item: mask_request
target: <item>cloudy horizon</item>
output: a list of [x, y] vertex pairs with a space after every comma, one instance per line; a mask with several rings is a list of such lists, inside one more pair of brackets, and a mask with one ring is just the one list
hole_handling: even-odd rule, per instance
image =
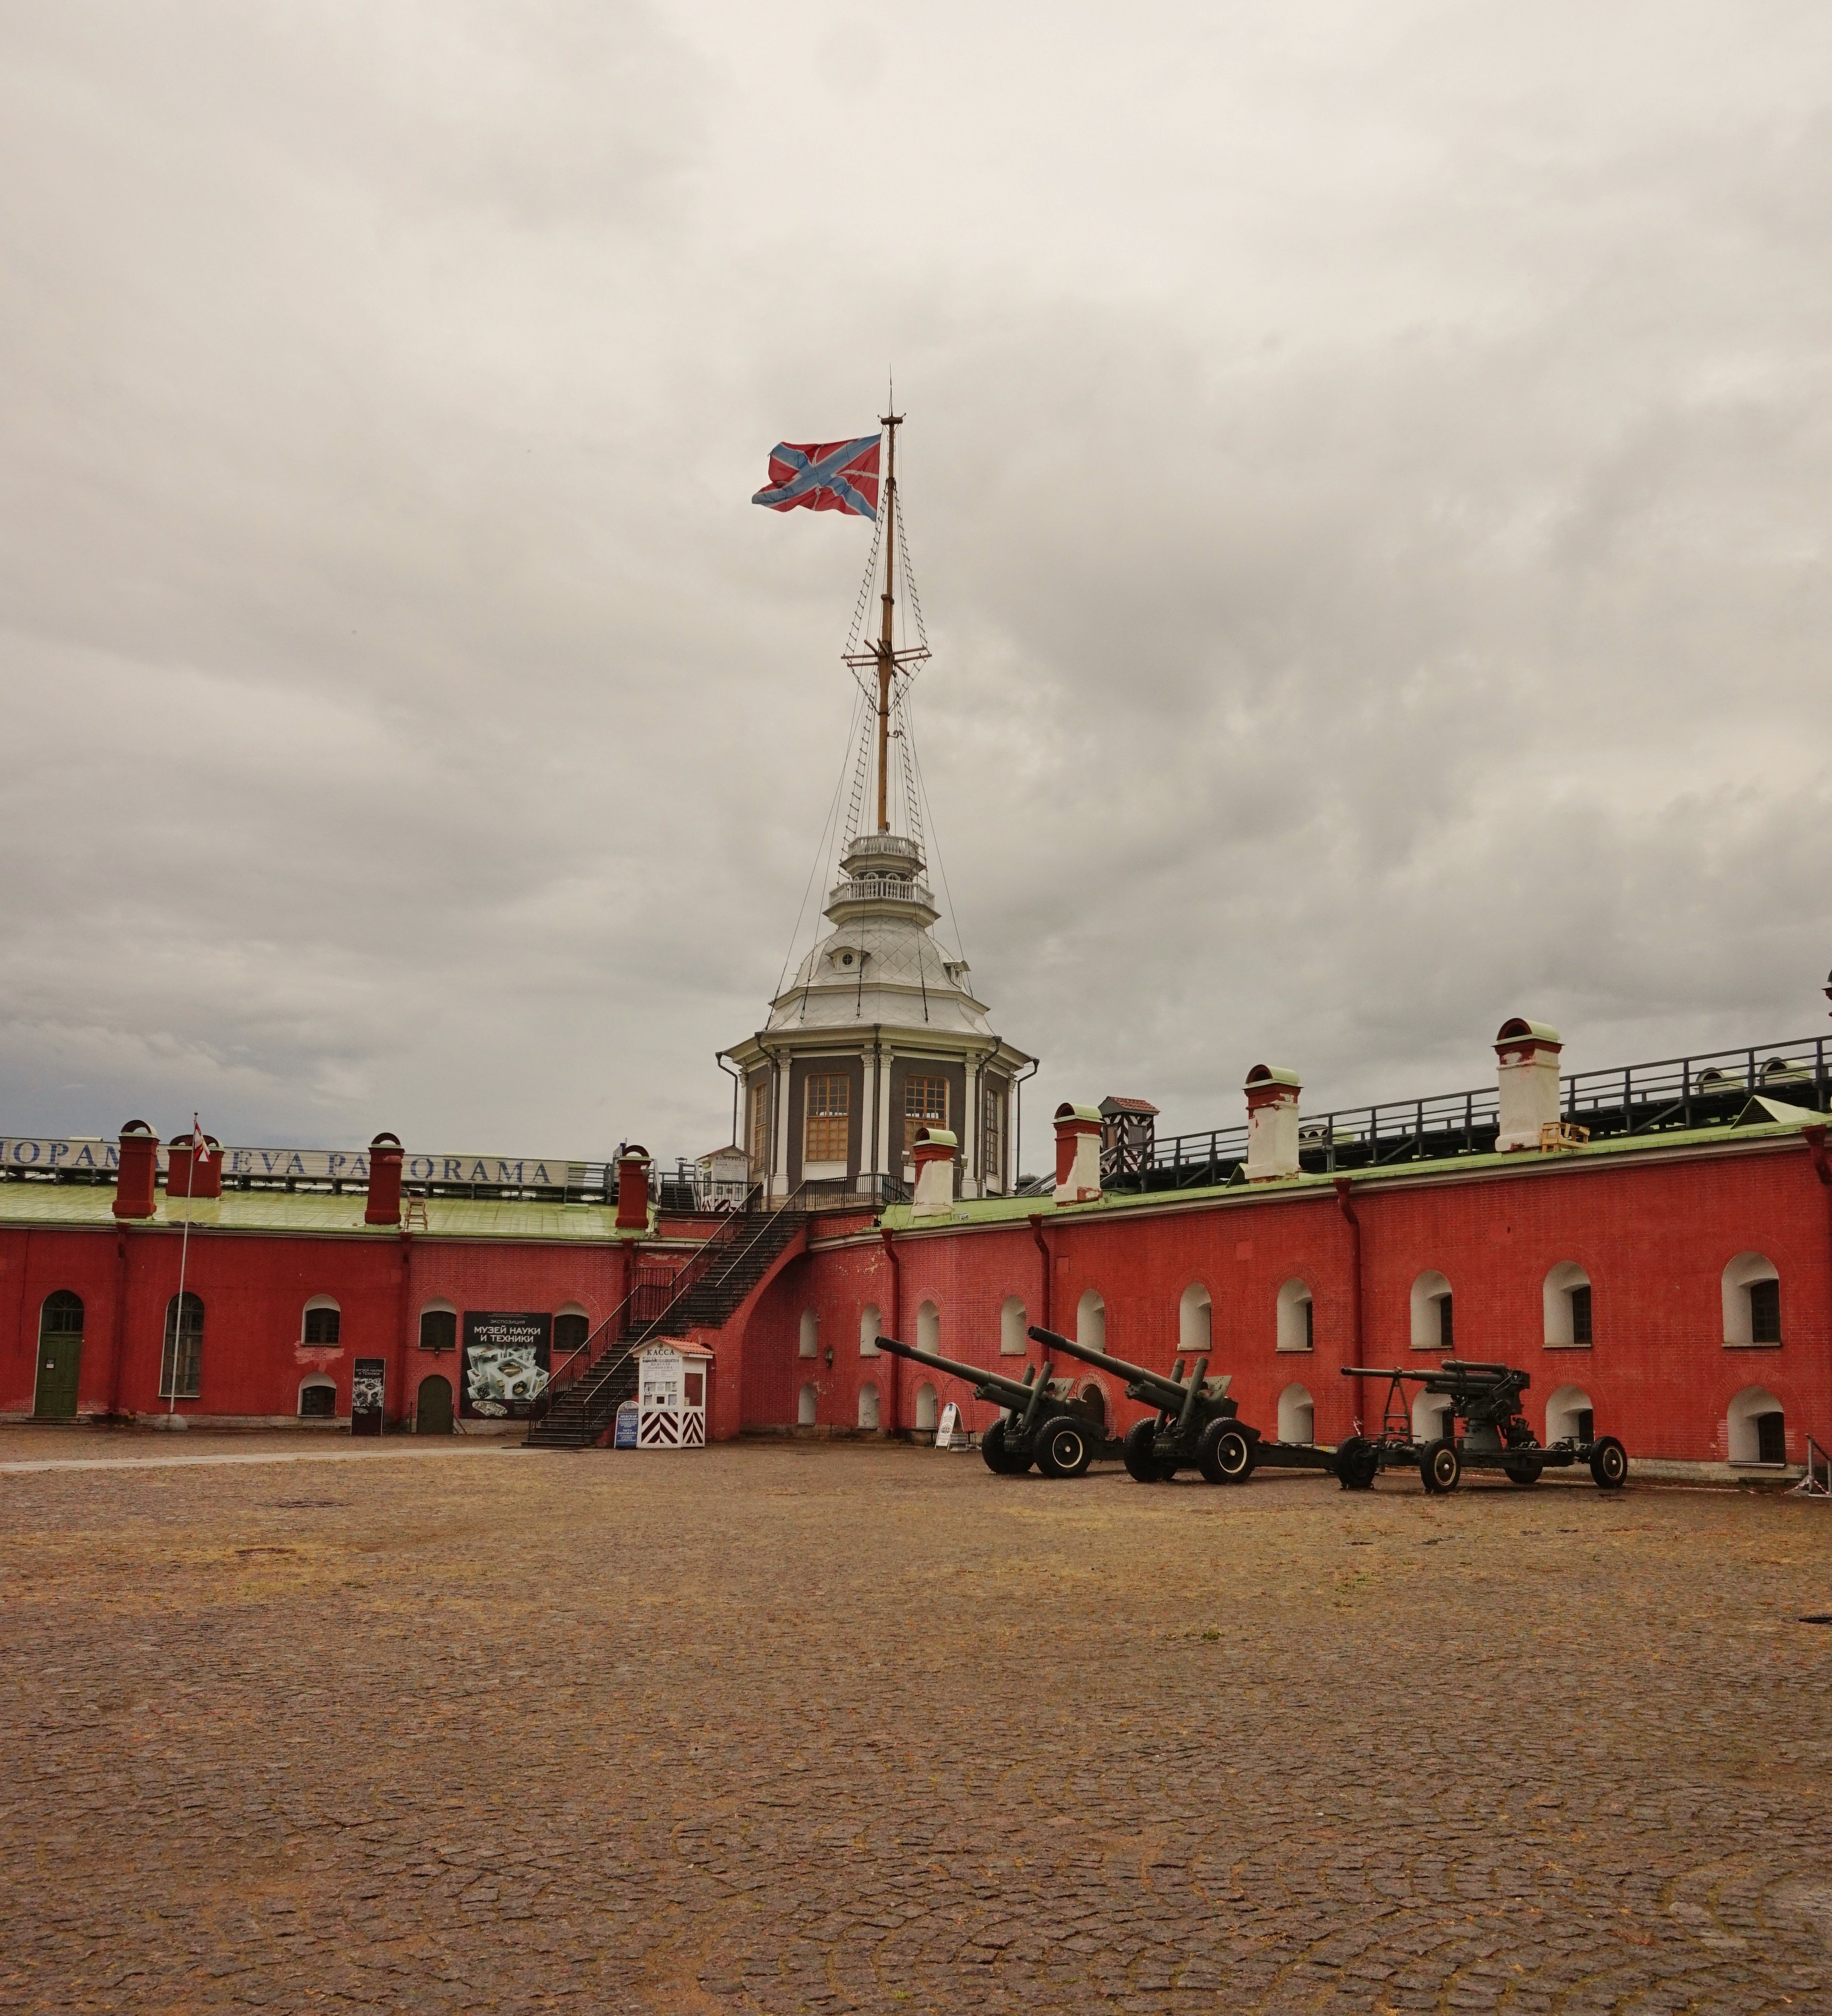
[[1809, 6], [1244, 6], [930, 5], [912, 20], [840, 5], [67, 4], [0, 6], [0, 238], [12, 283], [0, 323], [0, 672], [10, 746], [0, 1132], [106, 1135], [131, 1114], [239, 1142], [344, 1147], [388, 1127], [415, 1147], [599, 1156], [632, 1138], [672, 1158], [727, 1137], [731, 1093], [713, 1053], [762, 1026], [844, 753], [851, 688], [839, 658], [870, 535], [860, 520], [754, 509], [770, 445], [869, 430], [894, 369], [909, 532], [935, 656], [914, 693], [923, 765], [965, 954], [999, 1032], [1044, 1060], [1024, 1100], [1028, 1165], [1056, 1100], [1150, 1096], [1166, 1128], [1230, 1124], [1253, 1062], [1298, 1067], [1310, 1108], [1482, 1084], [1504, 1016], [1557, 1023], [1576, 1069], [1821, 1032], [1832, 941], [1817, 901], [1832, 781], [1826, 753], [1832, 21]]

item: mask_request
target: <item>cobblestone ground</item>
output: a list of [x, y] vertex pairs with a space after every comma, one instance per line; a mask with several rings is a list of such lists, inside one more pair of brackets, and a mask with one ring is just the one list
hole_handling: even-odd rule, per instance
[[[758, 1445], [675, 1456], [451, 1452], [344, 1462], [0, 1474], [4, 1773], [0, 1777], [0, 2009], [153, 2012], [229, 2007], [691, 2011], [1745, 2011], [1832, 2008], [1832, 1632], [1795, 1619], [1832, 1607], [1832, 1507], [1725, 1492], [1470, 1485], [1443, 1502], [1392, 1479], [1366, 1496], [1303, 1477], [1143, 1489], [1110, 1470], [1073, 1485], [992, 1479], [976, 1459], [894, 1448]], [[6, 1429], [0, 1458], [167, 1455], [177, 1438]]]

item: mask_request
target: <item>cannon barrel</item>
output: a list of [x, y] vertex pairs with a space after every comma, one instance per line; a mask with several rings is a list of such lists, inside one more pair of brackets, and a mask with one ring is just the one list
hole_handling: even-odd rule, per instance
[[1085, 1346], [1042, 1327], [1029, 1326], [1028, 1334], [1041, 1345], [1064, 1352], [1078, 1359], [1164, 1396], [1161, 1406], [1181, 1407], [1187, 1390], [1185, 1385], [1167, 1375], [1112, 1356], [1089, 1347]]
[[1489, 1387], [1504, 1381], [1519, 1381], [1527, 1384], [1527, 1374], [1514, 1367], [1471, 1361], [1445, 1360], [1437, 1366], [1420, 1366], [1404, 1368], [1347, 1366], [1340, 1368], [1344, 1377], [1387, 1378], [1421, 1382], [1442, 1381], [1441, 1390], [1470, 1390]]
[[989, 1388], [998, 1394], [1010, 1396], [1006, 1405], [1027, 1406], [1035, 1389], [1032, 1384], [977, 1366], [955, 1361], [884, 1334], [876, 1339], [879, 1348], [957, 1378], [976, 1388]]

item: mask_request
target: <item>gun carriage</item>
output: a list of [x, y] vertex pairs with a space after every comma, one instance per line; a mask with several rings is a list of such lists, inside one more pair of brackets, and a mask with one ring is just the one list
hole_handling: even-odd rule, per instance
[[974, 1397], [1005, 1409], [1005, 1415], [981, 1434], [980, 1450], [988, 1467], [999, 1475], [1021, 1475], [1034, 1465], [1046, 1478], [1059, 1478], [1080, 1477], [1100, 1449], [1103, 1438], [1076, 1403], [1070, 1381], [1053, 1378], [1053, 1364], [1046, 1358], [1040, 1369], [1026, 1364], [1022, 1380], [942, 1356], [882, 1334], [876, 1340], [880, 1349], [956, 1378], [973, 1388]]
[[1168, 1374], [1127, 1362], [1035, 1325], [1028, 1334], [1040, 1345], [1125, 1379], [1126, 1396], [1154, 1408], [1155, 1416], [1136, 1424], [1122, 1441], [1122, 1457], [1130, 1476], [1143, 1483], [1169, 1480], [1181, 1468], [1196, 1467], [1211, 1484], [1246, 1482], [1258, 1466], [1334, 1471], [1334, 1455], [1319, 1445], [1279, 1443], [1239, 1418], [1236, 1403], [1228, 1397], [1229, 1376], [1209, 1377], [1208, 1355], [1176, 1358]]
[[[1607, 1435], [1582, 1442], [1572, 1437], [1542, 1446], [1525, 1419], [1521, 1401], [1531, 1379], [1524, 1370], [1481, 1362], [1445, 1359], [1436, 1369], [1344, 1367], [1344, 1377], [1389, 1381], [1379, 1435], [1357, 1435], [1345, 1440], [1335, 1453], [1339, 1480], [1345, 1489], [1369, 1489], [1381, 1469], [1416, 1465], [1427, 1492], [1440, 1496], [1455, 1489], [1464, 1469], [1499, 1471], [1517, 1486], [1536, 1484], [1544, 1471], [1587, 1463], [1599, 1489], [1618, 1489], [1627, 1479], [1629, 1460], [1621, 1442]], [[1415, 1438], [1406, 1388], [1409, 1383], [1448, 1401], [1452, 1432], [1421, 1442]]]

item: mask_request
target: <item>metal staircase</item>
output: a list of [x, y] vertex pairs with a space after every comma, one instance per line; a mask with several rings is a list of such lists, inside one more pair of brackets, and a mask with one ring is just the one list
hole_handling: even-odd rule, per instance
[[733, 1214], [665, 1287], [641, 1283], [554, 1373], [542, 1411], [531, 1424], [527, 1446], [575, 1449], [593, 1446], [614, 1423], [618, 1406], [635, 1393], [637, 1352], [656, 1337], [721, 1328], [776, 1268], [806, 1226], [808, 1216], [798, 1190], [773, 1212], [750, 1208]]

